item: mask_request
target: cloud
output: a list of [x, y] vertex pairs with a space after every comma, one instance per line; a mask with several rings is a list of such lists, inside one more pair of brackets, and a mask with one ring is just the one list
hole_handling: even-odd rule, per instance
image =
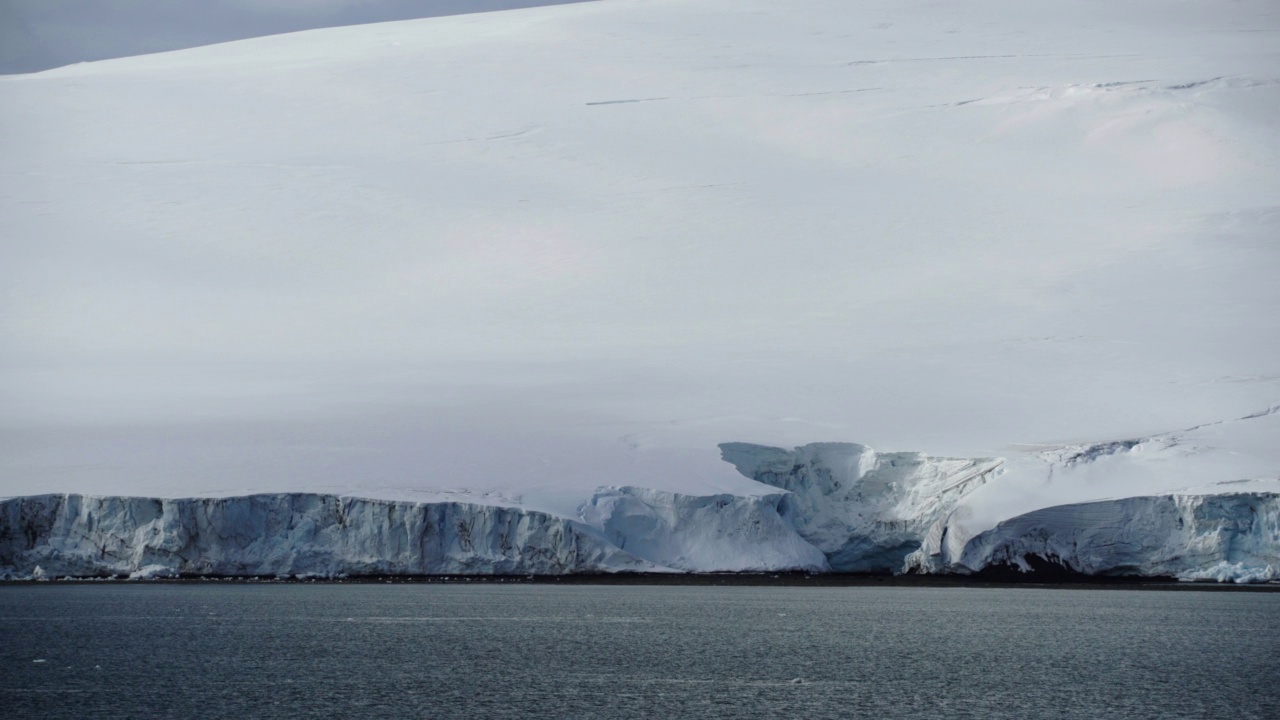
[[74, 63], [165, 51], [267, 35], [325, 27], [569, 3], [583, 0], [0, 0], [0, 74], [33, 72]]

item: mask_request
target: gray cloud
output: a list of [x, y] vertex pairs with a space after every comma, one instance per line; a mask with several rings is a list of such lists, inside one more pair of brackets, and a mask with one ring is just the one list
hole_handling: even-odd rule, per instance
[[579, 2], [584, 0], [0, 0], [0, 74], [34, 72], [79, 62], [165, 51], [273, 34], [326, 27]]

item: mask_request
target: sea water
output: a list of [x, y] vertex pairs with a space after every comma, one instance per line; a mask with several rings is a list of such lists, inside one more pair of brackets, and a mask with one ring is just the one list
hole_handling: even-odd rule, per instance
[[0, 715], [9, 718], [509, 718], [1280, 718], [1280, 594], [1019, 588], [609, 586], [516, 584], [84, 584], [0, 586]]

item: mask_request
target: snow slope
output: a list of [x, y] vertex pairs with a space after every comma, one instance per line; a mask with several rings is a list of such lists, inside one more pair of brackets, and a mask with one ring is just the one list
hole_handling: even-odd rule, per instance
[[[788, 448], [833, 441], [956, 458], [1004, 458], [1000, 474], [921, 510], [904, 536], [853, 533], [896, 558], [943, 521], [954, 548], [1009, 519], [1052, 506], [1177, 493], [1181, 487], [1280, 476], [1280, 429], [1266, 418], [1208, 426], [1165, 448], [1162, 440], [1076, 462], [1044, 455], [1246, 416], [1280, 401], [1280, 246], [1280, 42], [1280, 12], [1267, 0], [1097, 3], [857, 1], [604, 0], [594, 3], [306, 32], [0, 78], [0, 496], [231, 498], [253, 495], [330, 495], [416, 504], [475, 501], [575, 522], [601, 486], [665, 493], [661, 504], [628, 490], [609, 506], [623, 527], [639, 516], [680, 529], [669, 499], [729, 496], [778, 515], [840, 566], [838, 528], [860, 511], [835, 494], [780, 493], [720, 460], [722, 442]], [[701, 542], [681, 529], [645, 541], [664, 562], [755, 564], [757, 559], [695, 553]], [[783, 532], [761, 558], [799, 558]], [[875, 500], [876, 513], [901, 507], [896, 489]]]

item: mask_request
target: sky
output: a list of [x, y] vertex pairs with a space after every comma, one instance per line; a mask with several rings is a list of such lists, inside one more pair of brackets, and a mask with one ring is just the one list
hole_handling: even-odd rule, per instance
[[579, 2], [583, 0], [0, 0], [0, 74], [35, 72], [74, 63], [165, 51], [307, 29]]

